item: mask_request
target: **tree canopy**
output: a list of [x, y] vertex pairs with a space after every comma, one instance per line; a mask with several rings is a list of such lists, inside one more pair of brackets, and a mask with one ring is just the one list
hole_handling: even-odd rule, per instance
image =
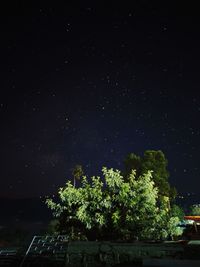
[[178, 217], [173, 215], [168, 205], [168, 197], [166, 196], [158, 201], [158, 189], [155, 184], [151, 171], [147, 171], [138, 176], [135, 170], [132, 170], [125, 178], [119, 170], [107, 169], [105, 166], [102, 170], [102, 177], [95, 176], [91, 177], [91, 181], [85, 176], [82, 177], [79, 189], [72, 185], [71, 181], [68, 181], [64, 187], [59, 189], [57, 202], [50, 198], [46, 201], [48, 206], [53, 212], [54, 216], [59, 219], [59, 225], [60, 231], [68, 234], [72, 238], [83, 238], [99, 240], [105, 239], [113, 240], [154, 239], [161, 239], [180, 234], [176, 227], [179, 221]]
[[164, 154], [161, 150], [146, 150], [144, 153], [143, 157], [141, 157], [133, 153], [130, 153], [126, 158], [124, 162], [125, 166], [125, 171], [124, 173], [125, 177], [128, 177], [132, 170], [136, 170], [137, 176], [137, 177], [145, 173], [149, 170], [152, 170], [152, 178], [155, 184], [158, 189], [158, 196], [161, 197], [165, 196], [169, 197], [170, 201], [174, 199], [176, 195], [176, 189], [170, 186], [168, 179], [169, 177], [169, 173], [167, 169], [168, 163], [168, 162]]
[[190, 214], [195, 216], [199, 216], [200, 214], [200, 204], [195, 204], [191, 206], [190, 209]]
[[76, 186], [76, 181], [80, 180], [80, 179], [83, 175], [84, 173], [82, 165], [77, 164], [73, 169], [72, 167], [73, 182], [75, 188]]

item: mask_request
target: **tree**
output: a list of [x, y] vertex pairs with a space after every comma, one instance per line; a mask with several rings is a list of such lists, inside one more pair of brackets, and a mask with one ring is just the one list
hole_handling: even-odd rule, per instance
[[76, 182], [78, 179], [79, 181], [82, 175], [83, 177], [84, 172], [82, 166], [83, 165], [74, 165], [76, 166], [72, 169], [73, 181], [74, 187], [76, 187]]
[[[133, 170], [128, 177], [124, 178], [119, 170], [108, 169], [104, 167], [102, 170], [103, 178], [93, 176], [90, 183], [85, 175], [83, 177], [79, 188], [74, 187], [70, 181], [67, 182], [65, 187], [58, 189], [59, 202], [55, 203], [52, 199], [47, 199], [46, 203], [53, 212], [54, 216], [59, 220], [60, 231], [67, 233], [73, 239], [77, 237], [79, 239], [87, 237], [89, 239], [129, 240], [136, 239], [153, 239], [167, 238], [174, 230], [178, 221], [177, 217], [170, 216], [170, 212], [166, 201], [158, 201], [158, 190], [153, 180], [151, 170], [137, 177], [136, 172]], [[169, 223], [175, 227], [169, 231]], [[160, 232], [158, 230], [160, 224]]]
[[169, 175], [169, 173], [167, 169], [168, 162], [163, 152], [159, 150], [158, 151], [152, 150], [146, 150], [144, 153], [143, 157], [140, 157], [132, 153], [127, 156], [124, 162], [125, 164], [125, 178], [126, 176], [127, 178], [131, 171], [135, 169], [137, 172], [137, 176], [139, 176], [145, 173], [149, 170], [153, 171], [152, 175], [153, 181], [154, 181], [157, 188], [158, 188], [158, 194], [160, 199], [164, 196], [168, 196], [172, 201], [175, 198], [176, 194], [176, 189], [172, 187], [170, 187], [170, 185], [168, 181]]
[[200, 216], [200, 204], [195, 204], [190, 207], [190, 211], [191, 215], [198, 216]]
[[174, 216], [178, 217], [180, 221], [183, 221], [184, 219], [184, 215], [185, 215], [184, 211], [180, 206], [173, 204], [170, 211], [171, 215]]

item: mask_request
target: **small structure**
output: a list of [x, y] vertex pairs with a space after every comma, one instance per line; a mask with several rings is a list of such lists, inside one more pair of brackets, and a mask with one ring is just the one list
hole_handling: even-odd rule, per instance
[[184, 219], [187, 220], [192, 220], [196, 222], [200, 222], [200, 216], [196, 216], [190, 215], [188, 216], [184, 216]]
[[187, 237], [188, 235], [189, 239], [196, 240], [200, 240], [200, 216], [194, 216], [190, 215], [188, 216], [184, 216], [184, 219], [189, 222], [191, 223], [188, 223], [189, 227], [190, 225], [189, 230], [187, 230]]
[[34, 236], [21, 262], [20, 267], [24, 267], [24, 266], [28, 267], [35, 266], [54, 266], [58, 267], [60, 266], [64, 266], [64, 262], [66, 261], [66, 255], [68, 244], [68, 237], [64, 235], [60, 235], [56, 236]]

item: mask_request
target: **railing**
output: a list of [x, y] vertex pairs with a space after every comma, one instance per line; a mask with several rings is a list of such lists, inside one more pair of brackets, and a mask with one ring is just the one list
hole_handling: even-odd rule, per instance
[[10, 266], [17, 258], [17, 249], [13, 248], [14, 249], [10, 248], [2, 248], [4, 249], [0, 249], [0, 266]]
[[31, 243], [26, 252], [24, 257], [21, 262], [20, 267], [29, 266], [31, 261], [32, 263], [35, 261], [40, 260], [45, 260], [45, 259], [52, 262], [60, 263], [64, 263], [68, 244], [68, 240], [67, 236], [63, 235], [58, 235], [60, 236], [34, 236]]

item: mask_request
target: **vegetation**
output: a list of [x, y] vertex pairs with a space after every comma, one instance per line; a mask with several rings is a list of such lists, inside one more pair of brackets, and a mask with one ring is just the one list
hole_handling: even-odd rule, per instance
[[195, 204], [191, 206], [190, 209], [190, 214], [196, 216], [200, 216], [200, 204]]
[[76, 187], [76, 181], [80, 180], [80, 179], [83, 175], [84, 173], [82, 165], [78, 165], [79, 164], [75, 165], [76, 166], [72, 169], [73, 181], [74, 187]]
[[167, 169], [168, 162], [163, 152], [159, 150], [158, 151], [154, 150], [146, 150], [144, 153], [143, 157], [137, 156], [136, 154], [132, 153], [127, 156], [124, 162], [125, 164], [125, 177], [128, 177], [132, 170], [136, 170], [137, 176], [139, 176], [145, 173], [149, 170], [153, 170], [152, 176], [153, 182], [154, 180], [155, 185], [158, 189], [158, 197], [161, 198], [167, 196], [172, 203], [176, 196], [177, 195], [176, 190], [174, 187], [170, 187], [170, 185], [168, 181], [169, 175], [169, 173]]
[[[159, 193], [161, 194], [161, 188], [157, 186], [162, 184], [157, 172], [157, 176], [147, 169], [151, 167], [146, 162], [145, 168], [145, 172], [138, 166], [139, 175], [135, 170], [128, 170], [124, 176], [119, 170], [107, 169], [105, 166], [102, 170], [103, 178], [93, 176], [90, 182], [87, 177], [83, 176], [80, 183], [80, 187], [76, 188], [69, 180], [64, 187], [59, 189], [58, 194], [59, 200], [56, 202], [49, 198], [46, 202], [49, 208], [52, 210], [55, 217], [59, 220], [58, 228], [60, 232], [68, 234], [73, 239], [106, 240], [133, 240], [138, 239], [142, 240], [151, 239], [157, 240], [171, 238], [181, 234], [180, 230], [177, 226], [180, 220], [176, 214], [176, 210], [171, 208], [169, 204], [169, 195], [164, 194], [159, 199]], [[139, 162], [139, 158], [134, 157], [135, 162]]]

